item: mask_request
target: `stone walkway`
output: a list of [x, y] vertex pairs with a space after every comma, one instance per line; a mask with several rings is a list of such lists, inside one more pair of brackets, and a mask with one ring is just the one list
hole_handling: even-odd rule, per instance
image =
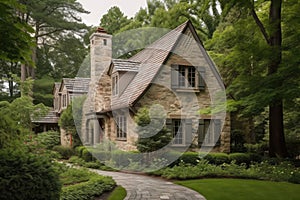
[[168, 200], [166, 199], [175, 200], [206, 200], [203, 196], [192, 190], [179, 185], [174, 184], [171, 182], [167, 181], [157, 178], [141, 175], [124, 173], [118, 172], [112, 172], [97, 170], [92, 170], [102, 175], [111, 176], [116, 181], [118, 185], [120, 185], [126, 189], [127, 193], [125, 200]]

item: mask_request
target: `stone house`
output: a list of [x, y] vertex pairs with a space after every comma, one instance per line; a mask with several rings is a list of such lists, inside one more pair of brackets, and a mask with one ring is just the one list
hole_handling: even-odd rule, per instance
[[61, 144], [65, 146], [69, 146], [72, 139], [71, 139], [69, 134], [66, 134], [65, 130], [64, 130], [58, 126], [59, 117], [72, 101], [75, 97], [83, 95], [88, 93], [90, 78], [84, 78], [76, 77], [74, 78], [63, 78], [61, 82], [56, 82], [53, 86], [52, 95], [53, 93], [53, 108], [51, 108], [47, 115], [36, 120], [33, 120], [34, 128], [35, 133], [39, 133], [51, 130], [60, 131], [61, 135]]
[[172, 133], [173, 139], [170, 145], [177, 147], [183, 147], [193, 149], [212, 149], [217, 152], [230, 152], [230, 118], [226, 111], [214, 114], [200, 114], [200, 110], [214, 105], [219, 92], [224, 88], [222, 80], [214, 64], [205, 50], [191, 22], [187, 21], [162, 37], [129, 59], [112, 59], [112, 36], [100, 28], [90, 37], [91, 65], [91, 78], [88, 99], [84, 107], [84, 113], [81, 137], [85, 145], [95, 145], [107, 140], [113, 141], [121, 150], [136, 150], [136, 143], [138, 136], [136, 129], [137, 125], [134, 121], [134, 117], [140, 108], [146, 107], [150, 110], [158, 110], [162, 113], [161, 117], [162, 125], [167, 126]]

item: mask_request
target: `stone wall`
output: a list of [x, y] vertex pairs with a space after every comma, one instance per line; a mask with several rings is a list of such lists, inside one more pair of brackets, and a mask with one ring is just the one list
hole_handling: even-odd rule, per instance
[[[212, 105], [212, 99], [217, 97], [217, 91], [220, 86], [219, 86], [214, 73], [209, 66], [207, 59], [200, 50], [198, 45], [192, 38], [190, 31], [186, 33], [188, 37], [183, 37], [174, 50], [165, 65], [161, 69], [155, 80], [154, 80], [152, 85], [149, 89], [135, 106], [136, 111], [143, 106], [150, 107], [156, 104], [158, 104], [163, 107], [168, 118], [188, 118], [193, 119], [193, 127], [194, 141], [193, 139], [194, 146], [197, 146], [198, 136], [197, 137], [198, 122], [197, 124], [198, 119], [209, 119], [213, 118], [218, 119], [222, 119], [222, 115], [226, 115], [226, 119], [221, 122], [224, 124], [221, 134], [221, 141], [220, 146], [216, 147], [213, 151], [230, 152], [230, 118], [229, 114], [221, 113], [223, 114], [213, 116], [207, 115], [201, 115], [199, 111], [202, 109]], [[205, 76], [206, 86], [205, 90], [181, 89], [171, 89], [171, 68], [172, 64], [192, 66], [198, 66], [205, 67]]]

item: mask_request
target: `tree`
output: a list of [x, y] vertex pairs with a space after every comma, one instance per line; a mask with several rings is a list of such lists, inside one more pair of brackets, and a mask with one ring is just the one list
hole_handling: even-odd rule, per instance
[[33, 31], [32, 28], [25, 23], [21, 21], [21, 19], [16, 13], [17, 10], [21, 13], [25, 12], [25, 8], [18, 3], [17, 1], [13, 0], [2, 0], [0, 3], [0, 17], [1, 21], [0, 26], [0, 60], [5, 60], [11, 62], [16, 62], [23, 61], [21, 62], [30, 61], [30, 48], [32, 44], [32, 40], [29, 34]]
[[[88, 48], [84, 44], [83, 39], [78, 37], [73, 33], [69, 33], [58, 39], [56, 43], [48, 47], [48, 51], [45, 50], [47, 57], [41, 61], [46, 62], [50, 62], [50, 66], [51, 71], [49, 71], [49, 75], [56, 80], [59, 80], [63, 78], [72, 78], [76, 76], [78, 71], [88, 52]], [[40, 77], [44, 75], [43, 71], [48, 69], [41, 65], [37, 65], [37, 73]]]
[[54, 106], [53, 105], [53, 97], [52, 90], [53, 92], [54, 79], [48, 76], [43, 76], [43, 77], [34, 81], [33, 88], [33, 103], [36, 104], [42, 103], [47, 106], [50, 107]]
[[119, 8], [120, 7], [114, 6], [108, 10], [107, 14], [103, 15], [100, 21], [100, 26], [101, 26], [110, 34], [114, 34], [120, 31], [120, 29], [130, 23], [130, 20], [125, 16], [124, 15]]
[[21, 65], [21, 81], [24, 81], [27, 77], [31, 77], [35, 78], [35, 73], [34, 66], [37, 62], [37, 47], [44, 44], [53, 45], [59, 38], [63, 37], [69, 31], [80, 33], [86, 29], [86, 25], [83, 24], [77, 14], [84, 13], [89, 13], [83, 9], [80, 3], [75, 0], [64, 1], [54, 0], [43, 0], [39, 1], [29, 0], [19, 0], [19, 2], [27, 8], [27, 12], [21, 14], [22, 22], [26, 23], [34, 28], [34, 32], [33, 37], [36, 45], [32, 47], [31, 52], [31, 56], [33, 63], [29, 63]]
[[136, 122], [138, 126], [137, 131], [138, 135], [138, 139], [136, 143], [137, 147], [137, 149], [141, 152], [153, 152], [158, 150], [170, 143], [170, 142], [172, 138], [170, 130], [169, 130], [162, 124], [163, 120], [162, 119], [163, 115], [160, 114], [158, 110], [154, 110], [154, 115], [150, 116], [150, 114], [149, 109], [145, 108], [141, 108], [137, 113], [135, 119]]
[[[232, 21], [228, 26], [224, 28], [223, 33], [214, 34], [215, 41], [218, 36], [224, 44], [217, 42], [214, 49], [223, 48], [223, 53], [227, 54], [227, 59], [222, 59], [225, 66], [231, 66], [227, 72], [231, 76], [227, 76], [228, 86], [228, 93], [233, 97], [236, 104], [248, 115], [261, 113], [268, 106], [269, 134], [269, 150], [270, 156], [286, 157], [287, 153], [284, 136], [283, 115], [283, 102], [289, 99], [297, 98], [295, 92], [299, 87], [299, 71], [297, 65], [291, 63], [297, 60], [290, 53], [294, 51], [285, 48], [287, 44], [283, 34], [286, 30], [284, 19], [289, 18], [296, 17], [294, 13], [284, 9], [285, 15], [281, 16], [282, 8], [282, 1], [278, 0], [273, 0], [269, 2], [251, 1], [228, 1], [225, 6], [224, 10], [228, 11], [226, 14]], [[287, 2], [283, 3], [290, 9], [295, 9]], [[295, 37], [299, 36], [298, 31], [292, 33]], [[230, 18], [233, 13], [240, 18]], [[299, 27], [295, 19], [292, 23], [297, 27]], [[283, 55], [283, 49], [287, 50]], [[223, 57], [215, 51], [219, 57]], [[227, 34], [228, 38], [223, 36]]]

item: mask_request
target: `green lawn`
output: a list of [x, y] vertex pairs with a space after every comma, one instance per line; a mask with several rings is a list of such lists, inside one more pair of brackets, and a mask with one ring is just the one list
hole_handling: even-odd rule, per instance
[[174, 183], [176, 183], [190, 188], [198, 192], [204, 196], [208, 200], [281, 200], [285, 199], [292, 200], [300, 200], [300, 195], [299, 193], [300, 189], [300, 185], [283, 182], [275, 182], [254, 180], [234, 179], [201, 179], [199, 180], [178, 181]]

